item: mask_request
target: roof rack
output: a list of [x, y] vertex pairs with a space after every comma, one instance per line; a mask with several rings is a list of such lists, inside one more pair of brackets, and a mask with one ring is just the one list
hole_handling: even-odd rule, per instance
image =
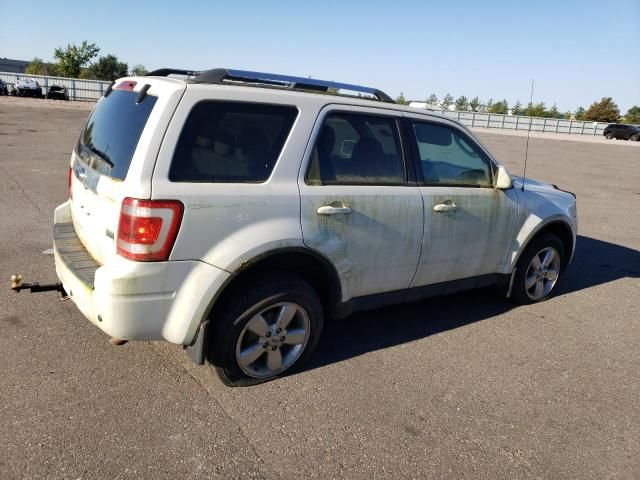
[[189, 77], [187, 81], [191, 83], [214, 83], [218, 84], [229, 82], [250, 83], [319, 92], [327, 92], [331, 89], [340, 90], [345, 90], [358, 93], [365, 93], [373, 96], [381, 101], [395, 103], [388, 95], [380, 90], [374, 88], [350, 84], [308, 78], [261, 72], [219, 68], [199, 72], [179, 69], [164, 68], [150, 72], [146, 76], [158, 76], [181, 75]]

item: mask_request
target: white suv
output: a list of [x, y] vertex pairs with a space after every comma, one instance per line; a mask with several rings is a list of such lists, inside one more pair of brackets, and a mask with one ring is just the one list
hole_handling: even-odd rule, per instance
[[55, 210], [54, 243], [56, 270], [65, 290], [86, 317], [115, 340], [164, 340], [184, 346], [197, 363], [209, 362], [228, 385], [242, 385], [270, 379], [299, 367], [317, 345], [325, 319], [343, 317], [355, 311], [493, 284], [520, 304], [546, 299], [573, 255], [577, 225], [575, 196], [550, 185], [510, 177], [470, 131], [452, 119], [394, 104], [385, 93], [366, 87], [255, 72], [217, 69], [198, 73], [164, 69], [145, 76], [117, 80], [95, 106], [70, 157], [69, 200]]

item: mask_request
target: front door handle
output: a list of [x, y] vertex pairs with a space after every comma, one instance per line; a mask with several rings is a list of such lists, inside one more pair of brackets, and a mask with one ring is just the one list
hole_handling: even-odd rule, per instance
[[352, 212], [351, 208], [344, 206], [340, 206], [338, 207], [330, 205], [326, 205], [318, 208], [316, 213], [319, 215], [330, 215], [345, 214], [349, 214]]
[[453, 201], [448, 200], [447, 201], [441, 204], [435, 205], [433, 208], [434, 211], [440, 213], [452, 212], [457, 210], [458, 208]]

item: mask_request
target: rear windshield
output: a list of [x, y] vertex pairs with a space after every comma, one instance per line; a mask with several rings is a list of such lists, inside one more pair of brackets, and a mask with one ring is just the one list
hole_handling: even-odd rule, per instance
[[123, 180], [126, 176], [135, 149], [148, 118], [158, 98], [147, 94], [138, 105], [136, 101], [138, 93], [124, 90], [112, 90], [108, 96], [101, 99], [93, 110], [79, 139], [76, 151], [77, 156], [85, 163], [99, 172], [110, 177]]
[[279, 156], [297, 115], [297, 109], [291, 106], [217, 101], [204, 101], [197, 104], [190, 113], [180, 136], [174, 155], [169, 176], [170, 180], [176, 182], [213, 182], [228, 183], [265, 182], [270, 175]]

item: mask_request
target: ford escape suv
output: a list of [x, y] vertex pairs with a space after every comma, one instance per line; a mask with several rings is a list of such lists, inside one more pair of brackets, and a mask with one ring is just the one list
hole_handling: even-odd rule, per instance
[[575, 196], [550, 185], [510, 176], [468, 129], [447, 117], [394, 104], [386, 94], [373, 88], [265, 73], [220, 69], [197, 72], [163, 69], [145, 76], [119, 79], [108, 89], [92, 111], [70, 158], [69, 199], [54, 211], [54, 244], [56, 272], [67, 294], [87, 318], [109, 336], [121, 340], [163, 340], [182, 345], [197, 363], [208, 362], [228, 385], [243, 385], [267, 380], [295, 370], [312, 354], [326, 319], [343, 317], [354, 311], [492, 284], [520, 304], [534, 303], [548, 297], [573, 255], [577, 225]]

